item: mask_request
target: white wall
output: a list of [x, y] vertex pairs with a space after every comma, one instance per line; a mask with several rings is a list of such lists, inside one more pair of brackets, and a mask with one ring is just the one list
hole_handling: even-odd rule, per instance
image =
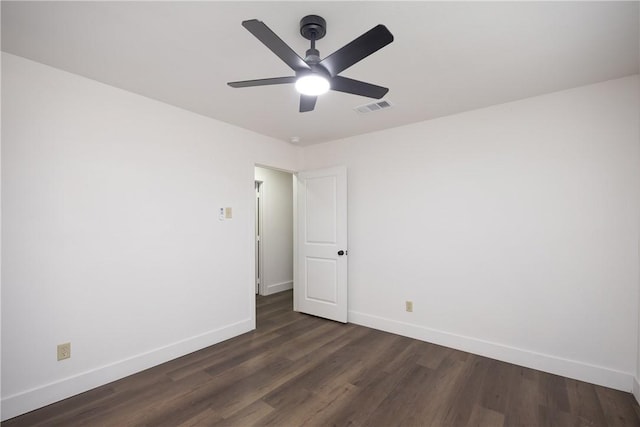
[[[637, 368], [639, 256], [638, 76], [634, 76], [303, 149], [304, 169], [345, 163], [349, 169], [350, 321], [629, 391]], [[295, 147], [145, 98], [7, 54], [2, 54], [2, 417], [7, 418], [244, 332], [254, 327], [253, 284], [253, 184], [255, 163], [298, 171], [301, 152]], [[72, 342], [72, 359], [56, 362], [55, 344]], [[233, 206], [234, 220], [218, 222], [217, 208]], [[403, 312], [406, 299], [414, 300], [414, 313]]]
[[[295, 171], [299, 156], [299, 148], [71, 74], [3, 53], [2, 64], [2, 416], [7, 418], [198, 349], [254, 328], [255, 320], [253, 289], [253, 228], [255, 215], [253, 199], [254, 166], [257, 162]], [[72, 359], [56, 362], [56, 344], [71, 341]], [[234, 219], [218, 222], [217, 208], [233, 206]]]
[[291, 173], [256, 166], [255, 173], [255, 179], [263, 182], [262, 187], [263, 205], [262, 220], [263, 226], [261, 240], [263, 247], [263, 273], [264, 295], [268, 295], [293, 288], [293, 183]]
[[[344, 163], [349, 171], [349, 321], [600, 384], [630, 391], [637, 364], [638, 317], [639, 119], [638, 76], [634, 76], [306, 148], [303, 153], [305, 170]], [[414, 300], [414, 313], [404, 312], [404, 300]]]

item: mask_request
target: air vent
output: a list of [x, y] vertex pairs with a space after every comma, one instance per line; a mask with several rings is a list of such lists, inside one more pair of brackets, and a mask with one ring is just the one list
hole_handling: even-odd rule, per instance
[[391, 108], [392, 104], [386, 100], [383, 100], [369, 104], [363, 105], [353, 109], [359, 113], [368, 113], [385, 109]]

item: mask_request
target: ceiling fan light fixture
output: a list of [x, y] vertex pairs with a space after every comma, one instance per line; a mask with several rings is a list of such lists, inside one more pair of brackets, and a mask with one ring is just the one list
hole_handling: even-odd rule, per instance
[[237, 88], [295, 83], [295, 88], [300, 95], [299, 112], [302, 113], [314, 110], [318, 96], [330, 90], [377, 99], [381, 99], [390, 89], [369, 83], [340, 76], [339, 73], [352, 66], [390, 43], [394, 40], [393, 36], [385, 26], [380, 24], [358, 37], [323, 59], [315, 45], [326, 33], [326, 22], [322, 17], [315, 15], [307, 15], [300, 22], [300, 34], [310, 42], [310, 47], [306, 52], [304, 59], [300, 56], [261, 21], [254, 19], [243, 21], [241, 25], [253, 35], [295, 72], [295, 76], [280, 77], [228, 82], [229, 86]]
[[327, 92], [330, 88], [330, 84], [328, 79], [321, 75], [317, 74], [308, 74], [298, 78], [296, 81], [295, 86], [296, 89], [300, 94], [310, 96], [316, 96], [321, 95]]

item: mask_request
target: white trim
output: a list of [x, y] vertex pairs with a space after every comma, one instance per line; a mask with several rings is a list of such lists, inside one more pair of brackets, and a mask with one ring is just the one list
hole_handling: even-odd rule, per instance
[[632, 393], [634, 396], [637, 402], [640, 404], [640, 384], [638, 378], [634, 378], [633, 381], [633, 388]]
[[522, 366], [547, 372], [627, 392], [631, 392], [637, 384], [632, 374], [573, 360], [558, 357], [465, 336], [458, 335], [413, 324], [349, 310], [349, 321], [353, 323], [456, 349]]
[[2, 399], [2, 421], [92, 389], [193, 352], [221, 342], [249, 331], [253, 329], [251, 319], [247, 319], [210, 331], [119, 361], [15, 394]]
[[297, 231], [298, 223], [298, 210], [297, 206], [298, 202], [298, 175], [297, 172], [292, 173], [293, 206], [293, 279], [292, 285], [294, 290], [293, 293], [293, 310], [297, 312], [299, 311], [298, 296], [299, 292], [296, 292], [296, 284], [299, 283], [299, 274], [297, 265], [298, 261], [298, 229]]
[[293, 280], [289, 280], [284, 282], [272, 284], [267, 285], [266, 288], [264, 295], [269, 295], [288, 290], [293, 289]]
[[[260, 183], [257, 193], [253, 195], [258, 198], [256, 205], [256, 212], [253, 213], [257, 217], [254, 223], [254, 245], [257, 244], [255, 237], [257, 236], [257, 231], [255, 228], [256, 224], [260, 230], [260, 243], [258, 247], [258, 257], [261, 262], [257, 263], [256, 269], [258, 270], [259, 283], [258, 288], [258, 295], [266, 295], [266, 290], [264, 272], [264, 226], [265, 222], [264, 219], [265, 215], [264, 204], [264, 190], [265, 182], [260, 180], [255, 179], [255, 183]], [[257, 209], [259, 209], [261, 214], [258, 215]], [[255, 265], [257, 260], [254, 257], [254, 263]], [[255, 166], [254, 168], [254, 176], [255, 174]]]

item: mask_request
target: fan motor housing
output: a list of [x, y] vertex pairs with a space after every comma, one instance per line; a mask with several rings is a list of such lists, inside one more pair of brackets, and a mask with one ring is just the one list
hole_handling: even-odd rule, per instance
[[301, 19], [300, 24], [300, 33], [305, 39], [310, 40], [318, 40], [324, 37], [326, 33], [326, 21], [321, 17], [317, 15], [308, 15]]

